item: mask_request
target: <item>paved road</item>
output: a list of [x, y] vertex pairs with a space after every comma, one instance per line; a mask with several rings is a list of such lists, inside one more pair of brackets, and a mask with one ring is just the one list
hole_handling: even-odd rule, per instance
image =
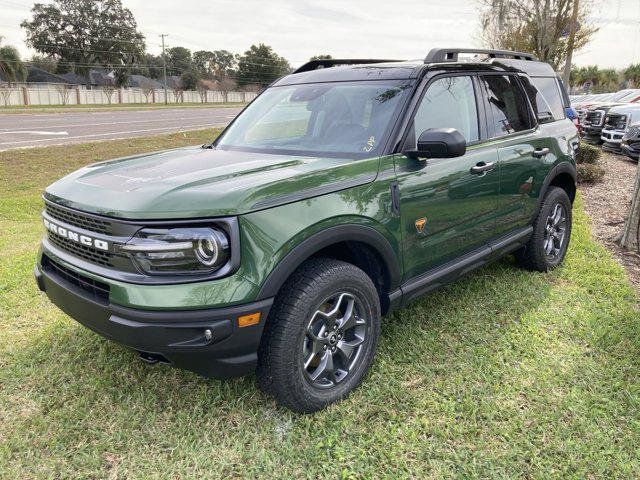
[[227, 124], [237, 115], [241, 108], [177, 108], [165, 109], [73, 112], [37, 114], [28, 113], [22, 114], [0, 114], [0, 150], [29, 147], [88, 142], [92, 141], [154, 135], [185, 130], [191, 130], [223, 126]]

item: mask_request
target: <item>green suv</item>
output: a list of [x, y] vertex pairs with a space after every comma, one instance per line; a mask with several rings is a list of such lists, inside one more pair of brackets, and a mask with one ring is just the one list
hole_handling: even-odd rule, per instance
[[563, 93], [552, 68], [527, 54], [503, 51], [435, 49], [422, 61], [324, 60], [310, 62], [271, 85], [236, 118], [213, 143], [107, 161], [82, 168], [49, 186], [44, 193], [44, 237], [34, 273], [40, 289], [62, 310], [97, 333], [138, 351], [143, 361], [168, 363], [211, 377], [223, 378], [255, 371], [259, 386], [283, 405], [298, 412], [312, 412], [344, 397], [362, 381], [374, 358], [383, 315], [472, 270], [511, 252], [522, 266], [544, 272], [561, 264], [569, 243], [576, 175], [574, 155], [578, 140], [576, 127], [535, 84], [553, 79], [559, 98]]

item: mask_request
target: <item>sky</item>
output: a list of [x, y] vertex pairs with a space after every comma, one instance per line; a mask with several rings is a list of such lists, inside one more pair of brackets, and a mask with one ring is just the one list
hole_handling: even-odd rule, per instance
[[[299, 66], [312, 55], [329, 54], [336, 58], [387, 58], [410, 59], [423, 58], [431, 47], [480, 47], [480, 30], [478, 16], [479, 2], [474, 0], [215, 0], [123, 0], [123, 4], [133, 12], [141, 32], [147, 37], [147, 49], [154, 54], [160, 51], [160, 33], [168, 33], [167, 46], [184, 46], [194, 51], [224, 49], [241, 54], [252, 44], [261, 42], [272, 46], [278, 54], [288, 59], [292, 66]], [[596, 64], [601, 67], [623, 68], [632, 63], [640, 63], [640, 0], [596, 0], [590, 22], [599, 28], [592, 42], [573, 57], [576, 65]], [[18, 25], [28, 17], [33, 0], [0, 0], [0, 33], [4, 38], [4, 43], [16, 46], [24, 58], [34, 53], [24, 45], [24, 33]]]

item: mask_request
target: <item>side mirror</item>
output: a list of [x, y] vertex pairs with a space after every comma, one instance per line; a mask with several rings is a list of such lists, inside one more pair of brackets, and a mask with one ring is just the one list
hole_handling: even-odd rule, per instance
[[466, 153], [466, 139], [459, 131], [453, 128], [432, 128], [424, 131], [419, 137], [417, 141], [417, 150], [403, 152], [408, 156], [415, 159], [424, 158], [450, 158], [462, 156]]

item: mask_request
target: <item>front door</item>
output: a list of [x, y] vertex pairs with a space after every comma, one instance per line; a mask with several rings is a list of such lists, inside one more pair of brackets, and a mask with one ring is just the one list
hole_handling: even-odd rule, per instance
[[[468, 145], [466, 154], [459, 158], [415, 160], [401, 154], [395, 155], [395, 169], [399, 188], [405, 280], [415, 277], [434, 267], [456, 258], [470, 251], [483, 246], [495, 235], [495, 220], [499, 190], [499, 174], [496, 157], [497, 153], [495, 145], [481, 143], [478, 107], [477, 85], [472, 76], [438, 77], [430, 83], [409, 126], [405, 149], [415, 149], [415, 140], [425, 129], [441, 127], [455, 128], [466, 137]], [[485, 164], [489, 168], [482, 172], [473, 172], [472, 167]]]

